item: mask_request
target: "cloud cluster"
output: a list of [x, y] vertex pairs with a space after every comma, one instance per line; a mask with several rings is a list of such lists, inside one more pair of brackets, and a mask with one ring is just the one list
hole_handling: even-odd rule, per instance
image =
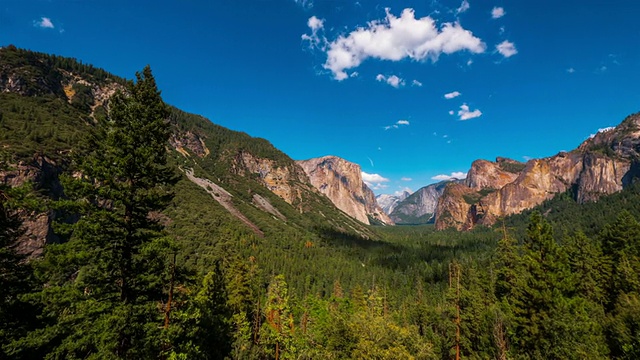
[[453, 91], [453, 92], [448, 93], [444, 95], [444, 98], [447, 99], [452, 99], [461, 95], [461, 93], [457, 91]]
[[479, 117], [483, 114], [482, 113], [479, 109], [472, 110], [471, 112], [469, 107], [465, 102], [464, 104], [460, 106], [460, 110], [458, 112], [459, 119], [462, 121], [471, 119]]
[[388, 77], [382, 74], [378, 74], [375, 79], [380, 82], [385, 82], [391, 86], [395, 88], [398, 88], [405, 85], [405, 80], [395, 75], [388, 76]]
[[399, 17], [392, 14], [387, 7], [385, 19], [371, 21], [364, 27], [360, 27], [346, 35], [341, 35], [333, 41], [328, 41], [325, 37], [319, 38], [319, 32], [323, 25], [313, 21], [308, 23], [312, 33], [301, 36], [326, 53], [327, 59], [323, 67], [331, 72], [336, 80], [346, 80], [349, 76], [346, 70], [356, 68], [364, 61], [370, 58], [392, 61], [399, 61], [407, 58], [417, 61], [429, 59], [435, 62], [441, 54], [450, 54], [461, 51], [469, 51], [473, 53], [481, 53], [485, 51], [486, 45], [470, 31], [463, 28], [458, 22], [452, 23], [444, 23], [439, 29], [434, 19], [429, 16], [416, 19], [414, 9], [408, 8], [404, 9]]
[[441, 181], [448, 180], [458, 180], [465, 179], [467, 175], [467, 173], [463, 172], [452, 172], [450, 175], [442, 174], [434, 176], [430, 179], [435, 180]]
[[466, 12], [470, 7], [470, 5], [468, 1], [467, 0], [463, 0], [460, 6], [456, 11], [457, 14], [460, 14]]
[[384, 126], [384, 130], [395, 129], [399, 128], [401, 126], [406, 126], [410, 125], [410, 122], [407, 120], [398, 120], [395, 124], [386, 126]]
[[607, 132], [615, 129], [615, 127], [606, 127], [604, 128], [599, 128], [597, 132], [594, 134], [590, 134], [589, 139], [590, 139], [596, 136], [596, 134], [601, 133]]
[[50, 29], [54, 29], [55, 27], [51, 19], [47, 17], [41, 17], [41, 20], [37, 21], [39, 20], [34, 21], [34, 26], [37, 27]]
[[324, 46], [323, 42], [327, 40], [321, 39], [318, 33], [324, 28], [324, 20], [320, 19], [315, 16], [313, 16], [308, 19], [307, 24], [311, 31], [311, 35], [305, 34], [301, 36], [302, 40], [309, 42], [309, 46], [311, 49], [316, 48], [321, 48]]
[[386, 188], [389, 186], [385, 184], [391, 180], [382, 176], [378, 174], [370, 174], [363, 171], [362, 170], [361, 174], [363, 181], [367, 186], [373, 190], [377, 190]]
[[506, 13], [502, 7], [494, 7], [492, 10], [491, 14], [493, 19], [497, 19], [502, 17], [507, 14]]
[[516, 48], [514, 43], [510, 42], [507, 39], [496, 46], [496, 50], [502, 55], [506, 58], [510, 57], [517, 54], [518, 52]]

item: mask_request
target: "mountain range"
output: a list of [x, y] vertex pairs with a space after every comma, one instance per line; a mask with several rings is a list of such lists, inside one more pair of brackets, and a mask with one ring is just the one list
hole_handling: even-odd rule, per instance
[[[600, 132], [572, 151], [524, 163], [505, 158], [473, 161], [466, 179], [455, 179], [428, 185], [411, 194], [375, 196], [363, 181], [360, 166], [335, 156], [328, 156], [295, 161], [265, 140], [219, 126], [203, 117], [172, 108], [170, 119], [172, 130], [169, 152], [171, 161], [180, 172], [175, 208], [164, 215], [177, 236], [192, 228], [188, 224], [204, 221], [198, 212], [181, 210], [208, 208], [235, 229], [258, 238], [292, 233], [313, 237], [328, 229], [365, 238], [373, 236], [371, 225], [415, 224], [434, 223], [437, 229], [454, 228], [467, 231], [477, 225], [492, 225], [500, 218], [531, 208], [561, 193], [569, 193], [580, 203], [598, 200], [600, 196], [620, 191], [637, 177], [640, 154], [640, 115], [631, 115], [615, 128]], [[11, 166], [0, 172], [0, 181], [15, 186], [32, 183], [42, 196], [55, 199], [65, 196], [58, 176], [73, 173], [73, 155], [79, 151], [92, 125], [107, 118], [110, 96], [122, 89], [126, 80], [72, 59], [27, 51], [10, 46], [0, 49], [0, 98], [1, 154]], [[21, 215], [27, 229], [20, 244], [22, 252], [39, 255], [45, 243], [58, 241], [51, 225], [57, 215], [53, 210], [34, 210]]]

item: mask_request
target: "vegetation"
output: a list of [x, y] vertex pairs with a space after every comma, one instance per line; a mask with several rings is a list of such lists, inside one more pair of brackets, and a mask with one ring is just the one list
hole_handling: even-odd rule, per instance
[[[163, 103], [148, 67], [112, 99], [108, 111], [95, 123], [76, 116], [54, 117], [46, 113], [53, 102], [71, 114], [88, 116], [87, 106], [52, 95], [2, 94], [4, 137], [1, 145], [9, 144], [2, 171], [40, 151], [43, 155], [58, 154], [65, 174], [61, 179], [65, 196], [51, 197], [38, 186], [31, 196], [27, 190], [0, 188], [0, 357], [18, 359], [105, 359], [449, 359], [457, 356], [473, 359], [635, 359], [640, 357], [640, 190], [636, 185], [594, 203], [577, 204], [568, 193], [547, 202], [536, 209], [507, 219], [495, 229], [479, 227], [470, 232], [436, 231], [429, 225], [367, 228], [341, 216], [323, 197], [308, 195], [291, 206], [265, 188], [258, 178], [229, 171], [239, 153], [246, 152], [289, 167], [291, 160], [267, 143], [208, 123], [205, 119], [169, 108]], [[26, 263], [14, 248], [21, 232], [21, 212], [30, 211], [43, 207], [59, 220], [54, 230], [64, 239], [61, 244], [47, 244], [43, 258]], [[18, 142], [23, 115], [3, 109], [28, 102], [46, 125], [59, 120], [58, 129], [87, 139], [78, 146], [65, 135], [55, 142]], [[263, 231], [263, 235], [255, 233], [218, 204], [205, 190], [177, 174], [187, 167], [233, 192], [233, 204]], [[202, 158], [165, 150], [175, 129], [180, 134], [191, 133], [203, 140], [211, 154]], [[252, 194], [260, 194], [281, 211], [286, 220], [277, 219], [252, 205]]]

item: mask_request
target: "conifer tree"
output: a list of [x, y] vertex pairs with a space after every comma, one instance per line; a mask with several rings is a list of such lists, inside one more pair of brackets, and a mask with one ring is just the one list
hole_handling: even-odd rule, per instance
[[171, 243], [164, 235], [156, 214], [164, 208], [172, 198], [171, 187], [176, 178], [173, 170], [166, 164], [166, 147], [170, 133], [167, 107], [162, 100], [149, 66], [140, 73], [136, 73], [137, 82], [128, 82], [125, 92], [118, 92], [111, 98], [108, 119], [97, 124], [88, 148], [78, 160], [79, 179], [70, 178], [64, 179], [65, 191], [70, 200], [60, 202], [60, 208], [80, 215], [79, 220], [69, 228], [60, 226], [70, 234], [69, 242], [61, 245], [53, 245], [47, 251], [39, 273], [46, 285], [40, 295], [48, 320], [47, 327], [31, 334], [28, 343], [48, 348], [50, 358], [120, 358], [127, 359], [154, 358], [161, 350], [161, 327], [163, 316], [157, 305], [166, 300], [163, 291], [168, 282], [166, 261]]

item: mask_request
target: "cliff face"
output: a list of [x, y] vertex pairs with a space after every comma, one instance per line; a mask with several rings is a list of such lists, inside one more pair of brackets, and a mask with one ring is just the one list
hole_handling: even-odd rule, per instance
[[327, 156], [297, 162], [307, 175], [312, 185], [329, 198], [335, 206], [352, 217], [366, 224], [370, 224], [369, 216], [385, 224], [393, 224], [393, 222], [377, 203], [373, 192], [363, 183], [360, 166], [335, 156]]
[[401, 195], [381, 194], [376, 196], [376, 202], [386, 214], [390, 215], [400, 202], [412, 194], [408, 193], [410, 192], [404, 191]]
[[617, 192], [639, 175], [640, 143], [640, 115], [635, 114], [625, 119], [619, 126], [599, 133], [582, 143], [579, 148], [569, 153], [563, 152], [548, 158], [531, 160], [525, 164], [506, 159], [499, 158], [494, 162], [479, 160], [473, 163], [464, 187], [448, 187], [439, 201], [436, 213], [436, 229], [452, 227], [463, 230], [472, 228], [476, 224], [491, 225], [500, 217], [520, 212], [535, 206], [559, 193], [574, 189], [574, 196], [578, 202], [596, 201], [600, 196]]
[[399, 202], [393, 211], [390, 215], [391, 219], [397, 224], [421, 224], [431, 222], [435, 213], [438, 201], [445, 190], [446, 185], [452, 181], [443, 181], [438, 183], [429, 185], [421, 188], [403, 200]]

